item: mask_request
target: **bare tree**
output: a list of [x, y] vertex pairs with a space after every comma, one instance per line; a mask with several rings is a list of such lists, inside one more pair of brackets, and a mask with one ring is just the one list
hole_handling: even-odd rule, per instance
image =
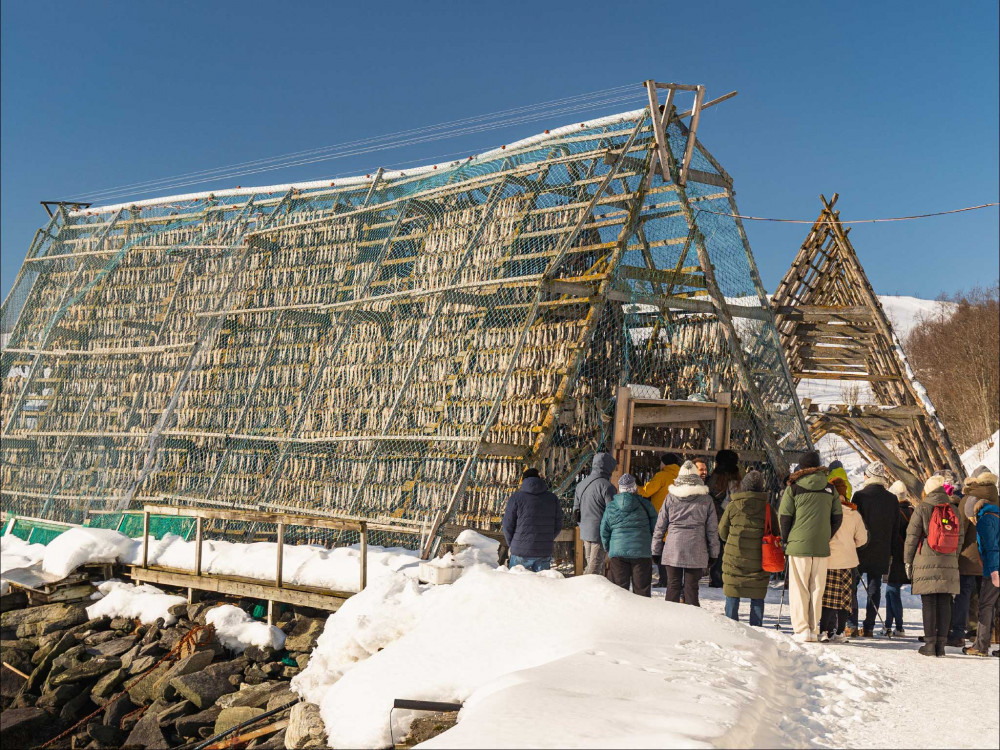
[[918, 379], [924, 385], [958, 449], [963, 450], [993, 434], [1000, 425], [1000, 284], [989, 287], [976, 287], [948, 298], [955, 306], [943, 306], [935, 313], [921, 320], [911, 333], [905, 343], [907, 355]]

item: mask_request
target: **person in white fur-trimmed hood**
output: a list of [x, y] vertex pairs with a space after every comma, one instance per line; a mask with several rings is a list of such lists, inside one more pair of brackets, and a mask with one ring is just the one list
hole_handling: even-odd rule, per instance
[[700, 477], [697, 467], [690, 461], [686, 461], [681, 468], [660, 509], [653, 535], [652, 550], [654, 562], [658, 560], [667, 568], [667, 583], [666, 597], [668, 601], [679, 602], [683, 582], [685, 604], [699, 606], [698, 582], [704, 570], [719, 556], [721, 543], [718, 534], [718, 521], [714, 503], [707, 487]]

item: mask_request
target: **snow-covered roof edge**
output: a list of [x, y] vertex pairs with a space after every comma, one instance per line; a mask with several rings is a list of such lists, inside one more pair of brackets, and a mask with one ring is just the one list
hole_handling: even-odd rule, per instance
[[[306, 190], [329, 187], [331, 182], [330, 178], [308, 182], [263, 186], [242, 187], [219, 190], [212, 190], [133, 201], [72, 211], [68, 214], [73, 217], [114, 212], [124, 208], [149, 206], [167, 202], [177, 202], [204, 199], [210, 196], [222, 197], [270, 192], [286, 192], [290, 189]], [[507, 154], [513, 149], [520, 149], [576, 132], [582, 128], [589, 129], [613, 124], [636, 118], [644, 114], [647, 108], [643, 108], [564, 126], [539, 134], [472, 156], [471, 162], [494, 158], [501, 154]], [[431, 172], [441, 167], [450, 167], [462, 162], [451, 160], [435, 164], [430, 164], [411, 169], [387, 171], [383, 172], [382, 179], [392, 179], [400, 177], [412, 177]], [[337, 179], [336, 187], [370, 183], [375, 178], [370, 174]]]

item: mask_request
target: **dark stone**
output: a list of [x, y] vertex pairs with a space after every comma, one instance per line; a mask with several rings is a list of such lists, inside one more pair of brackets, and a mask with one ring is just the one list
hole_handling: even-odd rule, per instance
[[288, 707], [298, 702], [299, 696], [287, 688], [287, 683], [281, 683], [286, 686], [286, 690], [277, 692], [269, 698], [265, 706], [266, 711], [271, 711], [280, 708]]
[[121, 747], [126, 736], [124, 732], [117, 728], [113, 727], [94, 721], [87, 725], [87, 732], [90, 737], [101, 746], [109, 748], [116, 748]]
[[304, 653], [293, 656], [299, 669], [305, 669], [309, 662], [310, 658], [310, 653]]
[[74, 646], [77, 645], [75, 637], [71, 633], [66, 633], [60, 639], [49, 651], [30, 675], [29, 679], [24, 688], [25, 692], [37, 693], [47, 677], [51, 669], [53, 661]]
[[246, 668], [244, 680], [247, 684], [256, 685], [267, 682], [269, 678], [269, 676], [259, 664], [253, 664]]
[[97, 644], [87, 646], [87, 652], [94, 656], [105, 657], [121, 657], [127, 652], [134, 647], [138, 639], [134, 636], [119, 637], [114, 631], [107, 631], [101, 635], [109, 634], [114, 637], [111, 639], [106, 639]]
[[135, 624], [134, 620], [123, 617], [116, 617], [110, 621], [110, 628], [117, 631], [126, 630], [131, 632], [134, 628]]
[[154, 623], [150, 625], [142, 637], [141, 643], [144, 645], [156, 642], [159, 638], [161, 629], [164, 624], [163, 618], [158, 618]]
[[85, 715], [90, 713], [96, 708], [90, 699], [89, 691], [85, 690], [81, 690], [79, 685], [74, 685], [77, 689], [77, 694], [64, 705], [59, 713], [59, 717], [64, 725], [69, 725], [74, 723]]
[[124, 747], [155, 748], [170, 748], [160, 728], [156, 715], [147, 711], [136, 724], [129, 734], [124, 743]]
[[[153, 702], [157, 695], [157, 682], [168, 673], [172, 666], [168, 660], [159, 664], [154, 668], [137, 679], [132, 680], [129, 685], [128, 693], [134, 704], [141, 705]], [[138, 676], [139, 672], [133, 669], [132, 673]]]
[[237, 707], [223, 708], [217, 718], [213, 729], [215, 734], [218, 734], [255, 718], [264, 713], [264, 709], [244, 706]]
[[170, 683], [178, 695], [190, 701], [199, 709], [203, 710], [214, 704], [217, 699], [223, 695], [233, 692], [237, 688], [230, 683], [230, 677], [237, 676], [244, 666], [244, 662], [238, 659], [232, 661], [213, 664], [200, 671], [172, 679]]
[[97, 657], [70, 667], [51, 678], [50, 682], [54, 685], [60, 685], [68, 683], [76, 683], [87, 680], [93, 680], [121, 667], [121, 661], [116, 658], [103, 658]]
[[324, 629], [326, 620], [322, 618], [300, 618], [286, 639], [285, 648], [289, 651], [311, 652], [315, 648], [316, 642]]
[[76, 686], [69, 684], [65, 684], [44, 691], [36, 701], [34, 706], [56, 713], [72, 698], [80, 692]]
[[263, 663], [273, 661], [280, 650], [267, 646], [262, 647], [253, 645], [248, 647], [244, 653], [248, 660], [255, 663]]
[[82, 640], [86, 646], [96, 646], [105, 642], [119, 638], [116, 632], [112, 630], [102, 630], [86, 636]]
[[179, 628], [168, 628], [161, 631], [158, 645], [167, 652], [171, 651], [185, 636], [187, 633]]
[[265, 741], [255, 746], [255, 750], [285, 750], [285, 742], [286, 730], [282, 729], [272, 735]]
[[186, 618], [189, 604], [185, 603], [181, 603], [170, 606], [167, 611], [170, 615], [177, 619]]
[[79, 664], [91, 658], [86, 652], [86, 647], [78, 643], [69, 648], [60, 655], [52, 660], [51, 675], [55, 675]]
[[157, 641], [152, 643], [140, 644], [138, 655], [141, 656], [153, 656], [158, 658], [162, 656], [166, 653]]
[[[16, 629], [17, 636], [21, 638], [42, 635], [56, 631], [65, 630], [88, 621], [84, 605], [77, 604], [58, 603], [16, 611], [26, 613], [19, 620]], [[10, 612], [5, 614], [14, 614]]]
[[282, 678], [289, 680], [297, 675], [302, 671], [297, 667], [287, 666], [282, 669], [281, 674]]
[[163, 675], [157, 679], [152, 691], [153, 697], [173, 700], [175, 693], [174, 688], [169, 684], [172, 679], [204, 669], [212, 662], [213, 654], [208, 651], [201, 651], [192, 654], [173, 663]]
[[33, 707], [37, 699], [37, 697], [31, 694], [21, 691], [14, 699], [9, 708], [22, 708]]
[[[158, 658], [154, 656], [140, 656], [132, 658], [128, 668], [130, 674], [137, 675], [144, 672], [154, 666], [158, 660]], [[126, 659], [122, 659], [123, 665]]]
[[279, 681], [273, 681], [250, 686], [245, 686], [237, 692], [223, 696], [218, 699], [217, 704], [223, 708], [236, 707], [264, 707], [273, 697], [290, 692], [288, 683]]
[[105, 708], [103, 723], [108, 726], [116, 728], [121, 728], [121, 721], [124, 716], [132, 712], [137, 708], [131, 701], [127, 693], [119, 696], [108, 703]]
[[213, 727], [216, 719], [221, 711], [221, 707], [214, 705], [206, 709], [192, 715], [182, 717], [176, 720], [174, 724], [177, 734], [181, 736], [190, 738], [199, 737], [199, 729], [206, 727]]
[[99, 705], [104, 705], [117, 693], [128, 675], [127, 671], [122, 668], [118, 668], [109, 672], [99, 679], [95, 685], [91, 688], [91, 694], [92, 700]]
[[111, 618], [105, 615], [87, 621], [85, 624], [88, 630], [99, 631], [107, 630], [110, 626]]
[[157, 719], [162, 729], [175, 723], [176, 720], [192, 712], [195, 708], [189, 701], [185, 700], [183, 701], [169, 704], [166, 708], [157, 712]]
[[200, 624], [204, 625], [205, 621], [203, 616], [205, 612], [213, 606], [213, 603], [207, 602], [197, 602], [199, 603], [188, 604], [186, 608], [187, 612], [187, 619]]

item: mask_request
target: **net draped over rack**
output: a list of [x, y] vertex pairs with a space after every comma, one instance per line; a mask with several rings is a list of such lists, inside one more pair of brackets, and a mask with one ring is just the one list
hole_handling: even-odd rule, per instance
[[[292, 511], [394, 521], [403, 529], [444, 521], [495, 529], [524, 466], [533, 464], [566, 499], [592, 453], [609, 447], [615, 388], [628, 383], [652, 384], [665, 398], [684, 399], [733, 391], [732, 444], [764, 463], [774, 451], [804, 450], [808, 440], [748, 243], [737, 218], [697, 210], [737, 213], [728, 176], [699, 142], [690, 165], [698, 173], [681, 186], [649, 168], [656, 148], [651, 118], [647, 110], [409, 176], [401, 173], [361, 184], [164, 200], [110, 211], [59, 211], [37, 235], [2, 312], [2, 502], [7, 512], [80, 523], [92, 511], [125, 511], [153, 501], [273, 512]], [[675, 118], [667, 128], [672, 170], [683, 157], [687, 129]], [[728, 326], [711, 308], [713, 289], [736, 316]], [[415, 537], [378, 532], [372, 542], [412, 544]]]

